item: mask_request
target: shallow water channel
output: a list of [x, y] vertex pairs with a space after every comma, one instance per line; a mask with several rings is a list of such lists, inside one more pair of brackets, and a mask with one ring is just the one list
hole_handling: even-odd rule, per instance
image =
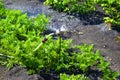
[[[72, 31], [73, 29], [74, 28], [78, 26], [79, 25], [87, 25], [88, 28], [89, 26], [89, 24], [100, 24], [102, 21], [103, 23], [102, 16], [104, 16], [103, 14], [99, 14], [99, 17], [95, 19], [95, 18], [93, 19], [91, 18], [95, 16], [94, 15], [90, 18], [92, 19], [87, 19], [88, 18], [81, 15], [79, 15], [76, 17], [73, 15], [69, 15], [66, 13], [59, 13], [52, 9], [50, 8], [52, 7], [43, 5], [44, 0], [4, 0], [5, 4], [6, 7], [10, 9], [15, 9], [22, 10], [23, 13], [28, 13], [29, 18], [30, 17], [34, 17], [38, 14], [42, 14], [43, 13], [47, 16], [51, 17], [51, 18], [48, 25], [47, 24], [48, 29], [58, 32], [59, 31]], [[104, 31], [108, 30], [109, 27], [107, 26], [108, 27], [104, 27], [104, 25], [97, 25], [97, 27], [102, 28], [99, 30]], [[81, 20], [79, 19], [80, 17], [81, 19]], [[95, 20], [97, 20], [95, 22], [94, 19]], [[99, 21], [97, 22], [96, 22], [97, 21]]]

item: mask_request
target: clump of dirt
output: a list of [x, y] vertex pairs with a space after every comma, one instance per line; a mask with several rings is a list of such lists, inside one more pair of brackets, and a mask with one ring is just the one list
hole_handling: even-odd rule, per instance
[[41, 76], [37, 74], [29, 75], [27, 74], [27, 70], [23, 68], [19, 67], [21, 66], [16, 66], [14, 67], [10, 70], [9, 70], [5, 67], [4, 66], [0, 66], [0, 80], [43, 80], [45, 79], [41, 77]]

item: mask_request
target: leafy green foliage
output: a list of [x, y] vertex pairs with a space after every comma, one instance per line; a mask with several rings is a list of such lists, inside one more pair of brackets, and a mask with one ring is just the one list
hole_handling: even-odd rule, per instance
[[0, 0], [0, 20], [2, 16], [3, 18], [5, 14], [5, 10], [3, 0]]
[[71, 13], [75, 12], [78, 13], [86, 13], [92, 10], [95, 10], [95, 6], [94, 8], [96, 2], [98, 1], [90, 1], [86, 0], [82, 1], [76, 0], [46, 0], [45, 3], [45, 4], [49, 5], [48, 4], [53, 6], [53, 8], [57, 9], [59, 11], [63, 11]]
[[87, 77], [85, 77], [85, 76], [80, 74], [76, 75], [68, 75], [64, 73], [65, 74], [60, 74], [60, 80], [91, 80]]
[[22, 14], [22, 12], [18, 10], [9, 10], [2, 7], [1, 9], [0, 7], [1, 13], [4, 13], [4, 15], [1, 14], [0, 17], [0, 49], [0, 55], [2, 56], [1, 60], [3, 61], [0, 61], [2, 65], [6, 65], [9, 68], [13, 67], [14, 64], [18, 64], [29, 68], [32, 69], [37, 69], [36, 67], [42, 68], [42, 61], [37, 58], [34, 57], [35, 54], [32, 51], [40, 42], [43, 38], [44, 37], [40, 36], [40, 33], [46, 29], [46, 25], [48, 22], [49, 18], [46, 18], [45, 14], [39, 15], [35, 18], [28, 18], [27, 14]]
[[[6, 12], [5, 13], [5, 17], [4, 19], [2, 14], [0, 17], [1, 17], [0, 26], [0, 46], [0, 52], [1, 58], [0, 56], [1, 61], [0, 62], [2, 65], [6, 65], [8, 68], [12, 68], [13, 66], [17, 64], [27, 68], [31, 74], [39, 71], [44, 68], [47, 71], [55, 69], [57, 70], [58, 68], [59, 62], [59, 58], [63, 59], [63, 58], [65, 59], [67, 55], [65, 51], [65, 50], [69, 48], [71, 40], [62, 40], [60, 41], [64, 44], [61, 44], [61, 50], [60, 52], [59, 45], [59, 39], [55, 41], [51, 39], [53, 38], [51, 36], [48, 41], [44, 44], [41, 45], [40, 48], [35, 51], [34, 51], [39, 44], [41, 43], [44, 38], [41, 35], [40, 37], [40, 33], [46, 29], [46, 25], [48, 22], [49, 18], [46, 18], [45, 15], [39, 15], [35, 18], [28, 18], [27, 14], [22, 14], [22, 12], [18, 10], [13, 10], [3, 9], [2, 11]], [[64, 62], [62, 61], [61, 61], [62, 63]]]
[[62, 11], [70, 13], [76, 13], [87, 14], [85, 13], [89, 14], [90, 11], [96, 10], [96, 9], [95, 5], [98, 4], [100, 4], [105, 12], [105, 14], [109, 15], [108, 17], [104, 17], [104, 19], [106, 23], [110, 23], [112, 27], [116, 26], [120, 26], [120, 0], [81, 0], [83, 1], [77, 0], [46, 0], [45, 3], [45, 4], [50, 5], [54, 8], [58, 10], [58, 11]]
[[79, 69], [82, 69], [85, 73], [87, 69], [88, 70], [89, 67], [94, 65], [97, 64], [98, 59], [100, 58], [99, 51], [97, 51], [94, 53], [93, 49], [93, 45], [91, 45], [88, 47], [87, 48], [88, 45], [84, 44], [86, 45], [81, 46], [77, 46], [77, 49], [78, 47], [81, 51], [81, 53], [76, 56], [77, 65], [76, 66], [81, 68]]
[[116, 80], [116, 77], [120, 74], [118, 72], [114, 72], [109, 69], [109, 67], [110, 63], [105, 61], [104, 60], [102, 56], [100, 59], [100, 64], [99, 62], [98, 66], [103, 73], [103, 74], [102, 78], [106, 80]]
[[101, 6], [102, 6], [104, 11], [106, 11], [104, 12], [110, 16], [108, 17], [106, 17], [104, 18], [106, 23], [110, 23], [111, 25], [111, 27], [118, 26], [120, 26], [120, 0], [108, 0], [104, 1], [105, 0], [101, 1], [100, 2]]

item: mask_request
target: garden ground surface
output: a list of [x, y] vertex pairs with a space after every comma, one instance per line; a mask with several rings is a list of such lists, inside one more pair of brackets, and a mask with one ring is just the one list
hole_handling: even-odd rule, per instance
[[[28, 13], [28, 15], [33, 17], [40, 13], [44, 12], [46, 15], [51, 17], [49, 25], [47, 27], [51, 30], [55, 31], [59, 29], [63, 30], [64, 31], [62, 35], [63, 38], [68, 39], [73, 39], [74, 44], [77, 45], [84, 44], [82, 43], [94, 44], [95, 48], [100, 50], [102, 57], [103, 55], [105, 59], [111, 63], [111, 64], [110, 68], [114, 71], [119, 71], [120, 73], [120, 43], [117, 39], [117, 36], [120, 36], [120, 32], [118, 32], [115, 30], [109, 30], [109, 25], [107, 25], [104, 23], [103, 22], [103, 16], [106, 16], [102, 13], [105, 13], [100, 9], [102, 8], [98, 8], [98, 11], [93, 13], [91, 13], [88, 15], [70, 15], [65, 13], [61, 13], [57, 12], [49, 7], [50, 6], [44, 6], [40, 0], [4, 0], [5, 2], [5, 6], [10, 9], [19, 9], [23, 11]], [[44, 80], [40, 75], [36, 74], [32, 75], [28, 75], [27, 72], [27, 70], [17, 66], [10, 70], [9, 71], [6, 67], [0, 66], [0, 80]], [[60, 27], [63, 26], [62, 28]], [[119, 78], [118, 80], [120, 80]]]

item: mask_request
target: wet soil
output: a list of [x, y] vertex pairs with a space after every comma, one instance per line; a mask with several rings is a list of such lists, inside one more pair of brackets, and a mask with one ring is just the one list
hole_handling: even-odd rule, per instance
[[[83, 44], [85, 43], [90, 44], [94, 44], [95, 48], [100, 50], [102, 57], [103, 55], [105, 59], [111, 63], [111, 64], [110, 68], [114, 71], [119, 71], [120, 73], [120, 57], [119, 59], [120, 53], [120, 42], [117, 41], [116, 37], [119, 36], [120, 36], [120, 32], [118, 32], [115, 30], [109, 30], [109, 28], [110, 26], [104, 23], [103, 18], [105, 16], [106, 16], [102, 10], [100, 9], [102, 8], [98, 8], [98, 11], [94, 12], [92, 12], [88, 15], [72, 14], [70, 15], [66, 13], [60, 13], [54, 10], [49, 6], [46, 6], [42, 4], [42, 0], [4, 0], [5, 4], [6, 7], [10, 9], [18, 9], [28, 13], [28, 16], [30, 16], [34, 17], [38, 14], [44, 12], [46, 15], [47, 16], [51, 17], [50, 22], [47, 27], [51, 30], [56, 32], [59, 30], [60, 30], [64, 32], [62, 37], [66, 39], [73, 39], [74, 44], [77, 45]], [[27, 74], [27, 70], [18, 66], [15, 66], [13, 69], [9, 70], [5, 67], [4, 66], [0, 66], [0, 80], [47, 80], [38, 75], [39, 74], [29, 75]], [[53, 78], [49, 78], [49, 80], [53, 80]], [[94, 80], [98, 80], [96, 79], [91, 79]], [[119, 78], [118, 80], [120, 80]]]

